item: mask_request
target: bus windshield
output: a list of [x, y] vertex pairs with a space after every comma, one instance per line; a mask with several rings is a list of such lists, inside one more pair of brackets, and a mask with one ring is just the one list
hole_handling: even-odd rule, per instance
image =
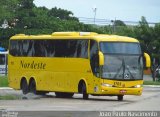
[[100, 48], [103, 53], [108, 54], [141, 54], [141, 51], [139, 43], [126, 43], [118, 42], [120, 43], [114, 42], [101, 42], [100, 44]]
[[105, 43], [100, 43], [100, 48], [104, 55], [105, 59], [105, 63], [102, 69], [102, 78], [112, 79], [119, 80], [138, 80], [142, 79], [143, 71], [143, 64], [141, 50], [140, 45], [137, 43], [119, 43], [113, 42], [115, 43], [111, 43], [103, 42]]

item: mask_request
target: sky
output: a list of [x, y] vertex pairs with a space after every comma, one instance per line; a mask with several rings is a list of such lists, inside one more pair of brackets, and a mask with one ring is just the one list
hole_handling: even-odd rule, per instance
[[97, 8], [96, 9], [96, 19], [118, 20], [127, 21], [140, 21], [142, 15], [143, 16], [144, 16], [148, 22], [153, 22], [155, 23], [160, 22], [160, 0], [34, 0], [35, 5], [39, 7], [40, 6], [44, 6], [50, 9], [55, 7], [65, 9], [73, 12], [74, 16], [77, 17], [81, 17], [94, 18], [95, 13], [93, 9]]

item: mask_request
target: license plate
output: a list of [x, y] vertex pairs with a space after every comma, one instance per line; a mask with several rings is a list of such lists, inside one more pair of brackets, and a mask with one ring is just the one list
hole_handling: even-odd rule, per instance
[[122, 94], [124, 94], [128, 91], [124, 90], [121, 90], [119, 92]]

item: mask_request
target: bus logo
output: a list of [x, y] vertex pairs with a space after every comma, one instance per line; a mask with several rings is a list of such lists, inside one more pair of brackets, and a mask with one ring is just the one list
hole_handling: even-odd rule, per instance
[[124, 79], [129, 79], [129, 74], [127, 72], [124, 77]]

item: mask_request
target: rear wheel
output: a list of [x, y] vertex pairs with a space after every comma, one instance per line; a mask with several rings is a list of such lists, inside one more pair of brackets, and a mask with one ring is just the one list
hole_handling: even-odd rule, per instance
[[119, 101], [123, 101], [123, 95], [119, 95], [117, 96], [118, 100]]
[[86, 85], [83, 81], [82, 87], [82, 91], [83, 99], [86, 99], [87, 100], [89, 96], [87, 93], [86, 89]]
[[37, 94], [36, 87], [36, 85], [35, 80], [32, 80], [29, 86], [29, 89], [31, 93], [36, 94]]
[[27, 94], [29, 92], [27, 82], [24, 78], [24, 80], [22, 80], [21, 87], [23, 94]]

